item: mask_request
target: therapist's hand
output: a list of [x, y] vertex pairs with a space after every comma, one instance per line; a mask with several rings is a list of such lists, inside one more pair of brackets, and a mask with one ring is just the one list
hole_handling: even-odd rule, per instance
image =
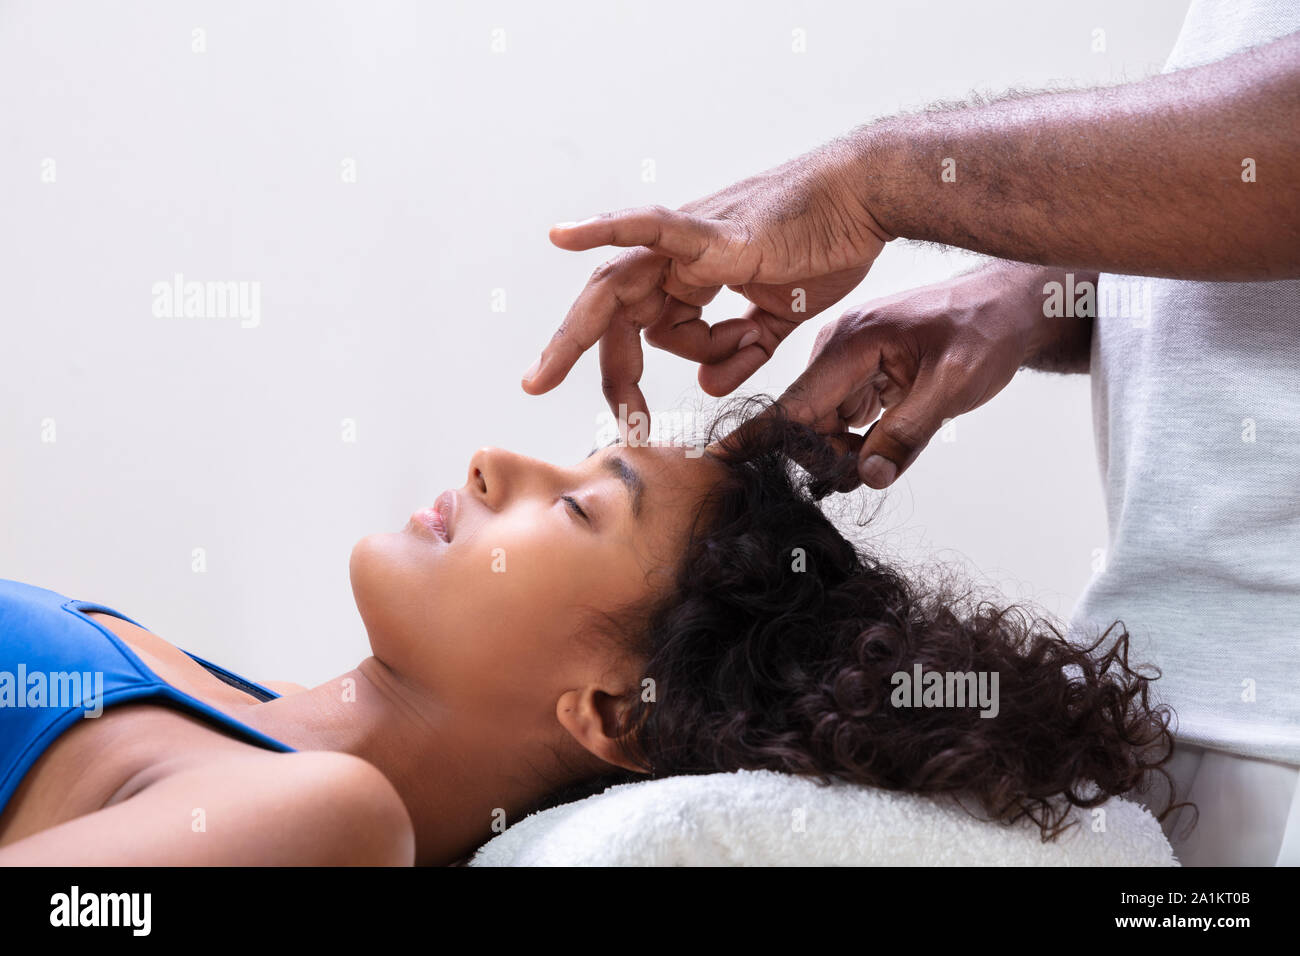
[[[834, 304], [859, 284], [889, 237], [859, 199], [860, 161], [848, 142], [838, 141], [674, 211], [659, 206], [625, 210], [551, 228], [551, 241], [567, 250], [585, 250], [605, 245], [635, 247], [598, 267], [522, 384], [527, 392], [538, 395], [558, 386], [583, 352], [599, 342], [602, 389], [612, 411], [643, 414], [648, 429], [649, 411], [638, 383], [642, 373], [641, 331], [650, 344], [700, 364], [699, 381], [704, 392], [717, 396], [731, 392], [761, 367], [796, 326]], [[701, 319], [702, 309], [726, 285], [752, 302], [744, 316], [710, 325]]]
[[848, 428], [866, 425], [883, 412], [856, 451], [859, 479], [872, 488], [886, 488], [913, 463], [945, 421], [981, 406], [1005, 387], [1023, 364], [1052, 371], [1087, 371], [1086, 357], [1080, 367], [1076, 356], [1087, 351], [1092, 319], [1086, 318], [1045, 318], [1044, 283], [1065, 278], [1062, 271], [1017, 263], [999, 262], [944, 282], [868, 302], [820, 329], [808, 366], [777, 402], [789, 416], [829, 435], [843, 435]]

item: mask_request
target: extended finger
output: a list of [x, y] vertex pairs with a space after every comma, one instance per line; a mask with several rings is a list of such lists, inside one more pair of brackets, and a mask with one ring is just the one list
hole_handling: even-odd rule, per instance
[[581, 251], [604, 245], [625, 246], [644, 246], [665, 257], [694, 262], [704, 257], [714, 242], [725, 237], [727, 231], [722, 222], [655, 205], [606, 213], [580, 222], [555, 224], [550, 231], [550, 239], [555, 245], [568, 250]]
[[618, 319], [600, 339], [599, 356], [603, 393], [618, 422], [620, 438], [626, 441], [646, 441], [649, 437], [650, 416], [648, 406], [639, 385], [643, 369], [643, 356], [639, 326], [633, 321]]
[[667, 260], [641, 249], [619, 256], [603, 264], [595, 271], [544, 350], [536, 365], [525, 374], [522, 385], [529, 394], [541, 394], [553, 388], [563, 380], [581, 355], [599, 341], [616, 317], [633, 308], [647, 308], [646, 298], [654, 299], [649, 305], [657, 312], [663, 296], [660, 286]]

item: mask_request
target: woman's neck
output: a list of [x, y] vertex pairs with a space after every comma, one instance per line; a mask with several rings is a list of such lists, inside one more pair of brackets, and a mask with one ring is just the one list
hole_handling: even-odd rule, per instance
[[429, 698], [427, 691], [410, 686], [375, 657], [369, 657], [352, 670], [322, 685], [255, 706], [249, 724], [299, 750], [343, 751], [365, 759], [386, 775], [404, 800], [414, 826], [417, 864], [438, 866], [454, 862], [493, 835], [494, 823], [503, 816], [508, 825], [543, 795], [542, 783], [532, 774], [511, 773], [511, 768], [534, 767], [546, 753], [495, 721], [477, 719], [458, 708], [446, 707]]

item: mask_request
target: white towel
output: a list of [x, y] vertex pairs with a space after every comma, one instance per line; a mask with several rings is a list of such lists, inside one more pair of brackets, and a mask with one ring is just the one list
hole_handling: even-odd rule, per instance
[[810, 778], [765, 771], [705, 774], [618, 785], [594, 796], [527, 816], [481, 847], [469, 864], [480, 866], [563, 866], [567, 865], [700, 866], [875, 865], [906, 866], [1179, 866], [1155, 816], [1139, 804], [1114, 797], [1097, 810], [1070, 809], [1078, 824], [1053, 842], [1042, 843], [1038, 826], [1023, 820], [1009, 826], [976, 819], [949, 800], [838, 783], [825, 786]]

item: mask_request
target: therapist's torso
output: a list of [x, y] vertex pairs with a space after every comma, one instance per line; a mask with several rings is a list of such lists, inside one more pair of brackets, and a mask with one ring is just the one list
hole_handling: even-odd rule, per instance
[[[1102, 275], [1098, 284], [1098, 309], [1091, 354], [1094, 426], [1110, 527], [1105, 559], [1074, 611], [1072, 629], [1082, 638], [1121, 618], [1133, 637], [1132, 656], [1162, 668], [1157, 693], [1177, 711], [1179, 739], [1236, 754], [1300, 764], [1300, 282], [1216, 283]], [[1300, 30], [1300, 4], [1294, 1], [1210, 2], [1195, 1], [1164, 71], [1204, 64]], [[1242, 182], [1242, 189], [1267, 189], [1269, 169], [1256, 169], [1256, 182]], [[1251, 158], [1250, 143], [1241, 144], [1242, 159]]]

